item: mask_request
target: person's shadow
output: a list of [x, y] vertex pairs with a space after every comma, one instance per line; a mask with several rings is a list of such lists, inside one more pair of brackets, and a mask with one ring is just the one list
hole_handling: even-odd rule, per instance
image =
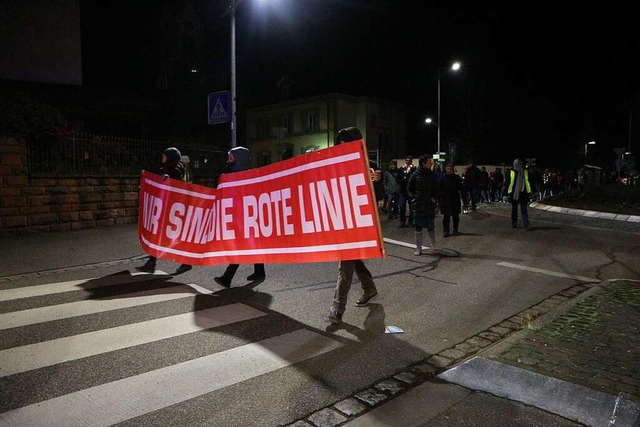
[[365, 320], [362, 328], [350, 324], [343, 321], [339, 324], [331, 324], [326, 327], [326, 332], [332, 333], [340, 330], [344, 330], [352, 334], [361, 342], [365, 342], [369, 341], [377, 336], [385, 333], [385, 317], [386, 317], [384, 309], [382, 305], [378, 303], [369, 303], [366, 307], [369, 311]]

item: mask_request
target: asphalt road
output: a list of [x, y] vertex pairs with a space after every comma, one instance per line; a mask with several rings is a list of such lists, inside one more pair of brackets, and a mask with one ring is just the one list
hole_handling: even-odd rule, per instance
[[[577, 283], [593, 283], [616, 278], [639, 279], [640, 234], [638, 224], [592, 218], [583, 219], [531, 209], [531, 230], [512, 229], [505, 205], [484, 206], [461, 219], [461, 235], [438, 240], [441, 250], [434, 255], [413, 256], [414, 230], [397, 228], [397, 221], [382, 220], [387, 257], [368, 261], [380, 294], [367, 308], [351, 305], [360, 295], [359, 283], [354, 283], [342, 326], [330, 326], [326, 320], [337, 277], [336, 263], [267, 265], [267, 281], [248, 285], [245, 279], [253, 267], [241, 266], [231, 289], [224, 290], [212, 281], [225, 266], [199, 267], [179, 277], [138, 275], [133, 268], [143, 263], [134, 225], [0, 240], [0, 421], [0, 425], [19, 425], [16, 420], [28, 420], [30, 425], [52, 425], [51, 413], [61, 414], [54, 424], [83, 425], [283, 425], [302, 418], [496, 324]], [[171, 273], [177, 265], [160, 260], [157, 268]], [[384, 334], [386, 325], [402, 328], [402, 334]]]

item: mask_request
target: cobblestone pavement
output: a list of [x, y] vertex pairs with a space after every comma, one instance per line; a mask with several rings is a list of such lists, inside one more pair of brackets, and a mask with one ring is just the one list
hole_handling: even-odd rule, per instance
[[498, 357], [498, 361], [613, 395], [620, 395], [640, 404], [640, 283], [620, 280], [604, 283], [583, 299], [573, 300], [568, 310], [538, 330], [533, 329], [527, 336]]

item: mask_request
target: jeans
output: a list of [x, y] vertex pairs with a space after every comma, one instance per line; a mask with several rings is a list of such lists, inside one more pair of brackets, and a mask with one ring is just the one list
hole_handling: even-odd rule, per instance
[[511, 214], [512, 225], [514, 228], [517, 224], [518, 214], [518, 206], [519, 204], [522, 216], [523, 225], [525, 229], [529, 226], [528, 213], [528, 205], [529, 199], [526, 193], [521, 193], [518, 200], [511, 200], [512, 207]]
[[352, 282], [354, 270], [360, 281], [363, 290], [366, 295], [371, 295], [377, 293], [377, 289], [373, 281], [371, 273], [367, 268], [362, 260], [348, 260], [339, 262], [339, 276], [334, 295], [334, 300], [333, 304], [339, 313], [344, 313], [346, 306], [348, 295]]

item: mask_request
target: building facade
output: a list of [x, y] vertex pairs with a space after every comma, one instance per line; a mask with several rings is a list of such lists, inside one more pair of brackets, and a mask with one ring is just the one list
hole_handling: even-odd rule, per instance
[[298, 155], [332, 146], [335, 136], [340, 129], [353, 126], [357, 127], [362, 131], [371, 159], [383, 165], [393, 158], [404, 156], [408, 146], [408, 126], [407, 113], [402, 105], [370, 97], [358, 97], [332, 93], [246, 109], [245, 122], [246, 145], [252, 150], [252, 166], [257, 167], [266, 165]]

